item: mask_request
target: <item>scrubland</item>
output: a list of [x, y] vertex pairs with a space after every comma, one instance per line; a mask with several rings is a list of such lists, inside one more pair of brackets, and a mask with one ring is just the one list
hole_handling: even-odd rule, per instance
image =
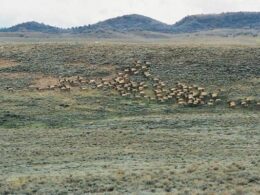
[[[152, 193], [161, 194], [207, 194], [211, 193], [236, 194], [259, 194], [260, 173], [260, 120], [259, 105], [250, 104], [246, 107], [238, 105], [234, 108], [229, 108], [227, 101], [249, 98], [256, 102], [260, 101], [260, 46], [247, 44], [211, 44], [139, 43], [83, 42], [53, 42], [1, 43], [0, 50], [0, 194], [71, 194], [94, 193], [120, 194], [127, 193], [148, 194]], [[91, 89], [82, 90], [76, 87], [67, 92], [56, 90], [37, 90], [37, 88], [56, 83], [59, 78], [78, 76], [89, 79], [111, 78], [118, 72], [132, 65], [135, 60], [150, 61], [150, 73], [164, 81], [169, 88], [178, 82], [205, 87], [210, 93], [220, 89], [220, 103], [212, 106], [204, 105], [193, 107], [179, 105], [170, 101], [162, 103], [141, 98], [137, 99], [120, 96], [116, 91], [108, 89]], [[36, 86], [33, 90], [30, 86]]]

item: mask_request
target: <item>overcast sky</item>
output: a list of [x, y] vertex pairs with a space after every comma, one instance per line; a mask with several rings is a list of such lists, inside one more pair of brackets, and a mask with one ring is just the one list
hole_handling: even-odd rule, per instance
[[0, 27], [8, 27], [22, 22], [31, 21], [37, 21], [56, 26], [63, 27], [79, 26], [81, 25], [92, 24], [109, 18], [133, 13], [145, 15], [169, 24], [172, 24], [187, 15], [197, 14], [216, 13], [236, 11], [260, 11], [260, 0], [0, 0]]

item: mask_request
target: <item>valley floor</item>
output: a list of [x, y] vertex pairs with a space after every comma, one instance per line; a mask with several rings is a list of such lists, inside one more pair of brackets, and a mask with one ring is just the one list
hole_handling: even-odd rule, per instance
[[259, 129], [259, 113], [252, 112], [246, 113], [236, 111], [223, 114], [216, 113], [192, 114], [187, 113], [160, 115], [140, 117], [122, 117], [112, 120], [98, 121], [84, 124], [81, 128], [70, 128], [48, 129], [40, 128], [0, 129], [1, 140], [1, 170], [0, 185], [1, 193], [32, 193], [47, 194], [72, 193], [79, 194], [92, 192], [93, 193], [116, 192], [120, 193], [133, 192], [146, 193], [150, 192], [163, 193], [167, 192], [190, 193], [208, 193], [212, 192], [232, 194], [258, 194], [260, 190], [259, 185], [260, 156], [259, 143], [260, 136]]
[[[227, 100], [237, 100], [249, 97], [259, 103], [260, 80], [259, 67], [260, 46], [219, 46], [146, 44], [78, 43], [68, 43], [25, 43], [0, 45], [0, 190], [0, 194], [72, 194], [95, 193], [119, 194], [126, 193], [149, 194], [192, 194], [260, 194], [260, 119], [259, 107], [254, 104], [244, 107], [238, 105], [235, 109], [228, 108]], [[121, 97], [114, 91], [94, 89], [80, 90], [76, 88], [67, 93], [56, 90], [39, 91], [28, 87], [32, 85], [40, 86], [44, 83], [51, 83], [60, 77], [79, 76], [90, 78], [109, 77], [119, 70], [131, 65], [135, 59], [151, 61], [151, 72], [159, 77], [170, 87], [177, 81], [204, 86], [209, 92], [221, 88], [221, 104], [210, 106], [205, 105], [196, 107], [180, 106], [172, 102], [159, 103], [146, 100]]]

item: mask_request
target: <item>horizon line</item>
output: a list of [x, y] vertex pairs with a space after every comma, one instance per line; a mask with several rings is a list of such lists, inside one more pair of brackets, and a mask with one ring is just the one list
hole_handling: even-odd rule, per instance
[[208, 15], [218, 15], [222, 14], [237, 13], [260, 13], [260, 11], [238, 11], [234, 12], [226, 12], [212, 13], [206, 14], [208, 13], [203, 13], [197, 14], [187, 15], [183, 17], [174, 23], [171, 24], [163, 22], [159, 20], [152, 17], [151, 17], [144, 15], [135, 13], [129, 14], [120, 15], [113, 17], [98, 21], [94, 23], [88, 24], [84, 24], [76, 26], [66, 27], [60, 27], [55, 25], [51, 25], [47, 23], [39, 21], [34, 20], [21, 22], [10, 26], [5, 27], [1, 27], [0, 25], [0, 29], [6, 29], [22, 24], [36, 22], [34, 23], [42, 24], [53, 27], [60, 29], [67, 30], [74, 28], [75, 28], [94, 25], [98, 23], [106, 21], [112, 19], [114, 19], [126, 16], [136, 15], [145, 17], [158, 21], [162, 23], [170, 26], [175, 24], [182, 20], [183, 19], [187, 17], [195, 16]]

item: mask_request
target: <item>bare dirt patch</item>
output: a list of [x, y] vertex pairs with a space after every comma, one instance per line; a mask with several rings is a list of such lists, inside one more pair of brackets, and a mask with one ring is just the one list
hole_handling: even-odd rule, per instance
[[0, 77], [3, 78], [14, 79], [18, 78], [16, 79], [21, 78], [27, 77], [32, 75], [28, 73], [23, 73], [19, 72], [21, 73], [0, 73]]
[[47, 77], [38, 77], [33, 83], [34, 86], [44, 88], [49, 87], [47, 86], [58, 85], [59, 83], [59, 79], [54, 77], [49, 76]]
[[18, 64], [14, 61], [10, 60], [0, 59], [0, 68], [12, 67], [17, 65]]

